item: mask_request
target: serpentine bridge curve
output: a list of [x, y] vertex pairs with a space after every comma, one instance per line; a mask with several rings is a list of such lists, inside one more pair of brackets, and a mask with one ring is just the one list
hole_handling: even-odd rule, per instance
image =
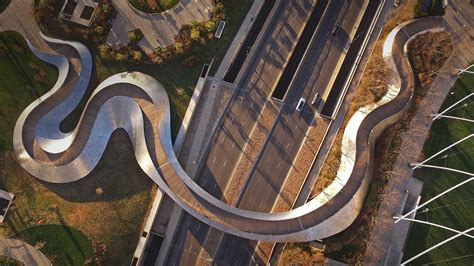
[[371, 157], [373, 144], [381, 131], [399, 118], [412, 97], [413, 74], [407, 59], [404, 55], [407, 43], [416, 35], [431, 30], [444, 30], [442, 17], [411, 21], [394, 29], [387, 38], [384, 48], [384, 59], [393, 72], [387, 94], [378, 102], [359, 109], [350, 120], [343, 137], [341, 165], [333, 183], [319, 195], [304, 205], [290, 211], [278, 213], [259, 213], [232, 207], [217, 199], [197, 185], [184, 171], [173, 152], [170, 130], [170, 114], [168, 97], [160, 83], [150, 76], [137, 72], [128, 72], [114, 75], [103, 81], [96, 89], [88, 101], [77, 126], [72, 132], [65, 133], [60, 131], [60, 123], [71, 113], [81, 100], [88, 85], [92, 67], [92, 58], [86, 47], [80, 43], [63, 41], [42, 36], [58, 54], [49, 54], [39, 50], [29, 43], [31, 50], [42, 60], [56, 66], [59, 70], [59, 77], [53, 88], [26, 108], [17, 121], [14, 131], [14, 149], [20, 165], [32, 175], [47, 182], [66, 183], [78, 180], [88, 175], [98, 163], [113, 132], [117, 129], [124, 129], [130, 138], [138, 164], [149, 177], [182, 208], [203, 222], [225, 232], [249, 239], [277, 242], [307, 241], [325, 238], [340, 232], [349, 226], [359, 214], [367, 193], [372, 173]]

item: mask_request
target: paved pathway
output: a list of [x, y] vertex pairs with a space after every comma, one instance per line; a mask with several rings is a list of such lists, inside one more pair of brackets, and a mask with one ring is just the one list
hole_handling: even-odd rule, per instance
[[107, 39], [107, 44], [114, 46], [120, 46], [129, 43], [128, 31], [139, 28], [144, 33], [144, 38], [139, 42], [139, 46], [148, 54], [153, 52], [155, 47], [165, 47], [170, 45], [174, 42], [174, 38], [178, 33], [182, 25], [189, 24], [193, 20], [200, 21], [204, 21], [208, 20], [212, 9], [212, 0], [181, 0], [179, 4], [173, 8], [164, 12], [152, 14], [140, 12], [131, 7], [128, 0], [114, 0], [112, 3], [119, 13], [113, 22], [112, 28]]
[[[399, 178], [389, 180], [386, 190], [391, 191], [401, 191], [393, 194], [399, 199], [390, 198], [389, 202], [382, 202], [377, 214], [377, 216], [382, 218], [391, 219], [391, 215], [398, 212], [401, 207], [402, 197], [412, 175], [413, 171], [408, 163], [416, 162], [424, 144], [425, 140], [428, 136], [432, 122], [430, 114], [437, 112], [453, 85], [457, 77], [452, 75], [454, 69], [464, 67], [474, 60], [474, 46], [472, 45], [474, 37], [474, 7], [469, 5], [468, 1], [454, 0], [449, 3], [446, 12], [445, 19], [454, 36], [455, 44], [455, 49], [452, 56], [446, 63], [433, 83], [429, 94], [423, 98], [419, 105], [418, 111], [415, 115], [405, 132], [401, 134], [402, 141], [409, 142], [409, 147], [413, 149], [404, 156], [399, 156], [394, 165], [394, 173], [400, 173]], [[386, 254], [391, 242], [393, 231], [393, 222], [391, 223], [380, 223], [376, 224], [373, 230], [369, 241], [377, 249], [367, 253], [363, 265], [383, 264], [386, 259]], [[392, 257], [387, 259], [392, 262]], [[395, 202], [399, 204], [392, 204]]]
[[40, 30], [38, 25], [35, 20], [33, 12], [33, 4], [32, 0], [12, 0], [10, 4], [4, 12], [0, 14], [0, 32], [10, 30], [19, 32], [23, 37], [31, 42], [37, 47], [44, 51], [53, 51], [47, 44], [39, 35]]
[[48, 258], [40, 251], [32, 246], [20, 240], [14, 239], [4, 238], [0, 238], [0, 255], [15, 259], [16, 260], [23, 263], [25, 265], [39, 265], [43, 266], [48, 265], [52, 265]]

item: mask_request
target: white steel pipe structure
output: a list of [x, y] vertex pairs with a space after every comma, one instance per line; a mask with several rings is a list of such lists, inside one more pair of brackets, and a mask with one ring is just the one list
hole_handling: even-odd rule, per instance
[[455, 189], [464, 185], [474, 180], [474, 176], [470, 178], [448, 189], [429, 200], [424, 203], [420, 205], [414, 209], [403, 215], [398, 217], [395, 221], [395, 223], [397, 223], [419, 209], [425, 206], [431, 202]]
[[434, 118], [432, 119], [433, 121], [437, 119], [441, 116], [445, 114], [445, 113], [449, 111], [453, 108], [455, 107], [462, 102], [471, 97], [474, 95], [474, 93], [472, 93], [459, 100], [455, 103], [440, 113], [438, 114], [434, 114]]
[[414, 167], [412, 168], [415, 169], [419, 168], [424, 164], [440, 154], [454, 146], [455, 146], [473, 137], [474, 137], [474, 134], [471, 134], [452, 144], [438, 152], [426, 159], [420, 163], [410, 164]]
[[[428, 225], [436, 227], [459, 234], [459, 233], [463, 233], [460, 231], [455, 229], [442, 225], [426, 221], [410, 218], [402, 218], [402, 220], [404, 220], [419, 223]], [[470, 238], [474, 238], [474, 235], [466, 234], [464, 235]], [[395, 216], [392, 218], [396, 219], [399, 217]]]
[[474, 72], [472, 71], [467, 70], [470, 69], [472, 67], [474, 67], [474, 64], [471, 65], [463, 69], [455, 69], [460, 72], [457, 73], [458, 76], [465, 72], [470, 74], [474, 74]]
[[473, 119], [469, 119], [460, 117], [445, 115], [443, 115], [437, 114], [436, 117], [439, 118], [444, 118], [456, 120], [460, 120], [461, 121], [473, 123], [474, 121]]
[[419, 167], [427, 168], [431, 168], [444, 170], [458, 173], [470, 176], [474, 176], [474, 173], [472, 173], [460, 170], [447, 167], [440, 166], [434, 165], [424, 164]]
[[467, 235], [467, 233], [473, 230], [474, 230], [474, 228], [470, 228], [453, 236], [443, 241], [428, 249], [409, 259], [404, 262], [401, 263], [401, 265], [405, 265], [410, 262], [427, 253], [434, 249], [438, 248], [438, 247], [447, 243], [463, 235]]

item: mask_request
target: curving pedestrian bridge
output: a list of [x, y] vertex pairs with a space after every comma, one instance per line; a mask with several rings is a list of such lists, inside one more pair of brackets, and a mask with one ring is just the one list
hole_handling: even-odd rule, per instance
[[307, 241], [326, 238], [342, 231], [352, 223], [360, 212], [368, 190], [372, 174], [372, 152], [373, 144], [384, 128], [397, 120], [412, 98], [413, 74], [405, 53], [408, 42], [415, 36], [423, 32], [444, 30], [442, 18], [430, 18], [412, 21], [399, 26], [392, 31], [385, 42], [383, 53], [386, 64], [392, 71], [389, 88], [385, 96], [378, 102], [361, 108], [351, 117], [343, 135], [341, 164], [333, 183], [316, 197], [302, 206], [286, 212], [274, 213], [260, 213], [232, 207], [214, 197], [199, 186], [186, 174], [173, 151], [170, 126], [170, 108], [167, 95], [161, 84], [150, 76], [137, 72], [127, 72], [114, 75], [105, 80], [97, 87], [88, 101], [76, 128], [70, 132], [62, 132], [59, 125], [78, 105], [86, 90], [91, 76], [92, 58], [87, 48], [80, 43], [64, 41], [42, 36], [56, 53], [50, 54], [39, 50], [30, 43], [30, 48], [40, 59], [56, 66], [59, 70], [59, 77], [53, 88], [26, 108], [17, 121], [14, 131], [14, 150], [21, 166], [32, 175], [44, 181], [55, 183], [70, 183], [85, 177], [95, 168], [104, 152], [110, 137], [115, 130], [122, 129], [126, 131], [131, 141], [137, 162], [146, 174], [167, 194], [186, 211], [203, 222], [227, 233], [250, 239], [277, 242]]

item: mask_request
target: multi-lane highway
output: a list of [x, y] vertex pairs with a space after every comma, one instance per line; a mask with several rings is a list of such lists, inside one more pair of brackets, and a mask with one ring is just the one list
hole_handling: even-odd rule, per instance
[[[317, 29], [312, 36], [313, 40], [307, 48], [307, 52], [303, 61], [297, 60], [302, 63], [296, 75], [290, 75], [289, 79], [294, 79], [287, 92], [273, 130], [268, 137], [269, 139], [261, 154], [260, 160], [257, 161], [245, 191], [241, 198], [239, 207], [245, 209], [266, 212], [270, 212], [286, 179], [309, 126], [314, 122], [313, 118], [317, 113], [316, 108], [310, 104], [316, 93], [323, 96], [327, 89], [332, 87], [330, 83], [333, 73], [337, 73], [340, 60], [344, 60], [345, 52], [353, 36], [367, 5], [367, 1], [359, 0], [357, 1], [331, 1], [326, 8], [324, 16]], [[255, 241], [251, 241], [226, 234], [222, 241], [216, 257], [223, 259], [225, 263], [236, 262], [241, 265], [250, 263], [249, 252], [254, 253]], [[296, 112], [295, 107], [301, 97], [307, 99], [306, 108], [301, 112]], [[330, 33], [336, 23], [340, 23], [339, 28], [334, 34]], [[286, 80], [280, 80], [284, 87], [288, 85]], [[231, 248], [237, 246], [243, 247], [236, 250]]]
[[[288, 60], [304, 27], [305, 23], [314, 7], [314, 1], [306, 0], [297, 2], [279, 1], [274, 5], [272, 12], [273, 17], [268, 18], [266, 24], [267, 30], [262, 30], [261, 34], [263, 39], [260, 48], [254, 45], [247, 61], [247, 68], [241, 76], [236, 97], [228, 109], [221, 124], [220, 128], [216, 134], [206, 161], [202, 162], [203, 169], [197, 182], [206, 190], [218, 198], [222, 198], [222, 192], [225, 188], [233, 169], [238, 162], [242, 150], [254, 126], [259, 114], [272, 91]], [[193, 264], [197, 261], [201, 246], [210, 228], [189, 215], [184, 214], [174, 240], [172, 249], [168, 259], [168, 264]]]
[[[316, 93], [322, 96], [328, 95], [334, 81], [333, 77], [339, 70], [352, 41], [358, 38], [357, 29], [366, 8], [368, 0], [348, 1], [327, 1], [319, 0], [312, 14], [310, 7], [315, 4], [308, 1], [285, 2], [280, 8], [278, 2], [273, 8], [274, 23], [270, 28], [260, 49], [253, 47], [242, 75], [236, 96], [226, 113], [220, 128], [215, 135], [198, 181], [201, 186], [215, 196], [221, 198], [248, 139], [260, 113], [267, 101], [274, 101], [280, 109], [273, 127], [254, 166], [239, 200], [238, 206], [244, 209], [267, 212], [271, 210], [290, 169], [307, 131], [318, 112], [310, 103]], [[247, 264], [259, 258], [254, 258], [256, 242], [225, 234], [217, 243], [218, 247], [207, 247], [209, 227], [188, 215], [184, 214], [177, 232], [172, 249], [168, 257], [168, 264], [193, 264], [201, 261], [200, 255], [207, 252], [216, 263]], [[316, 30], [302, 32], [308, 17], [314, 14]], [[269, 97], [272, 92], [284, 86], [283, 101], [274, 100]], [[301, 97], [306, 98], [308, 103], [302, 112], [295, 112], [295, 106]], [[296, 51], [292, 51], [300, 35], [302, 37]], [[336, 23], [340, 25], [336, 32], [332, 32]], [[286, 70], [287, 61], [294, 52]], [[267, 20], [272, 20], [271, 14]]]

